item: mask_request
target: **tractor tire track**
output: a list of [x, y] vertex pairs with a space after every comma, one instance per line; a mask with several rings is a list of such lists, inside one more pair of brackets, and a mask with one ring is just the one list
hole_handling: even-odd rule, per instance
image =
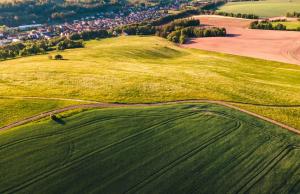
[[235, 127], [224, 132], [222, 130], [221, 132], [216, 134], [215, 136], [211, 138], [207, 141], [186, 153], [173, 161], [160, 169], [145, 179], [135, 185], [123, 193], [134, 193], [138, 191], [139, 189], [148, 184], [157, 178], [161, 176], [176, 166], [192, 157], [210, 145], [214, 143], [233, 132], [238, 129], [242, 126], [240, 122], [237, 122]]
[[[122, 176], [126, 176], [126, 174], [132, 170], [137, 169], [135, 168], [140, 168], [150, 162], [156, 157], [163, 157], [163, 154], [159, 156], [152, 157], [148, 160], [141, 164], [137, 166], [134, 166], [134, 168], [132, 168], [121, 174], [118, 174], [118, 177], [114, 178], [115, 179], [110, 179], [110, 177], [106, 177], [106, 178], [102, 180], [102, 184], [105, 185], [107, 185], [113, 182], [117, 179]], [[186, 143], [190, 141], [190, 139], [195, 139], [196, 142], [199, 137], [201, 140], [201, 142], [206, 142], [212, 139], [212, 137], [210, 137], [202, 139], [201, 138], [203, 134], [198, 136], [197, 135], [197, 139], [196, 137], [186, 139], [186, 140], [180, 143], [180, 145], [184, 145]], [[223, 127], [222, 131], [219, 131], [211, 135], [214, 136], [215, 136], [221, 133], [223, 134], [227, 131], [232, 129], [233, 128], [228, 128], [224, 133], [224, 129]], [[172, 127], [162, 132], [164, 132], [164, 133], [172, 130]], [[166, 152], [171, 152], [173, 148], [170, 149], [166, 150], [164, 151]], [[199, 117], [199, 116], [201, 117], [205, 116], [205, 114], [196, 115]], [[147, 137], [146, 139], [143, 139], [143, 141], [147, 141]], [[198, 144], [197, 148], [199, 146]], [[104, 159], [107, 160], [107, 159], [108, 158]], [[219, 116], [218, 114], [217, 116]], [[152, 136], [151, 138], [153, 138]], [[115, 151], [114, 153], [116, 153]], [[223, 115], [222, 116], [223, 118]]]
[[[54, 132], [41, 135], [32, 136], [25, 138], [17, 140], [4, 144], [0, 145], [0, 150], [4, 149], [8, 147], [12, 146], [29, 141], [36, 140], [42, 138], [46, 138], [58, 135], [61, 135], [66, 133], [70, 131], [74, 131], [75, 130], [86, 126], [90, 126], [94, 124], [98, 124], [99, 123], [121, 118], [126, 118], [139, 117], [144, 118], [147, 116], [145, 115], [130, 115], [126, 116], [123, 116], [107, 117], [100, 119], [89, 121], [75, 126], [77, 127], [67, 128], [66, 128], [62, 131]], [[155, 115], [153, 116], [158, 117], [164, 116], [166, 115]], [[154, 115], [149, 115], [146, 117], [152, 116]]]
[[289, 153], [291, 153], [291, 151], [295, 149], [295, 146], [291, 145], [287, 145], [286, 147], [279, 152], [276, 156], [271, 159], [261, 168], [257, 169], [252, 173], [250, 173], [249, 181], [248, 181], [235, 193], [248, 193], [250, 189], [264, 177], [281, 161], [288, 156]]
[[128, 136], [120, 140], [102, 147], [82, 156], [75, 159], [74, 160], [67, 163], [65, 165], [53, 168], [41, 173], [25, 182], [21, 183], [20, 185], [11, 187], [0, 192], [1, 193], [15, 193], [35, 183], [40, 180], [41, 180], [61, 171], [62, 170], [73, 167], [79, 165], [82, 161], [87, 159], [91, 157], [95, 154], [100, 153], [116, 145], [118, 145], [132, 138], [136, 137], [140, 135], [148, 132], [157, 127], [159, 127], [176, 120], [187, 117], [193, 115], [197, 115], [194, 113], [190, 113], [184, 115], [178, 116], [174, 118], [168, 119], [164, 121], [162, 121], [143, 130]]

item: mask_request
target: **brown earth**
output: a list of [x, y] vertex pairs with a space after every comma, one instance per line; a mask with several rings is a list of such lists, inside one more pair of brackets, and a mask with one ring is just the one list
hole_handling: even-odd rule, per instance
[[225, 37], [220, 37], [198, 38], [192, 39], [186, 44], [183, 47], [200, 49], [244, 56], [289, 63], [300, 65], [300, 32], [265, 30], [261, 30], [247, 29], [252, 20], [218, 16], [194, 16], [201, 20], [201, 24], [205, 26], [210, 26], [225, 27], [228, 35]]

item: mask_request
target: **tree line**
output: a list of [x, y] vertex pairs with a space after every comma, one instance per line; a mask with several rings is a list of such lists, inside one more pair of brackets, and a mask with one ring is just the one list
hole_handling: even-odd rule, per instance
[[80, 48], [84, 47], [84, 45], [83, 41], [75, 41], [70, 39], [66, 37], [57, 37], [59, 38], [55, 38], [48, 40], [44, 40], [30, 41], [24, 42], [12, 43], [8, 45], [0, 47], [0, 60], [5, 60], [10, 58], [14, 58], [20, 56], [28, 56], [40, 54], [44, 54], [49, 51], [52, 51], [56, 49], [60, 51], [67, 49], [76, 48]]
[[214, 14], [224, 16], [234, 17], [238, 18], [251, 19], [259, 19], [259, 16], [258, 16], [254, 14], [250, 14], [234, 13], [230, 13], [218, 11], [216, 12], [214, 12]]
[[200, 28], [200, 21], [196, 19], [179, 19], [171, 22], [165, 25], [159, 26], [152, 26], [149, 24], [138, 24], [125, 26], [118, 28], [118, 33], [125, 33], [129, 35], [154, 35], [165, 38], [172, 42], [176, 43], [185, 44], [188, 38], [201, 37], [209, 37], [222, 36], [226, 36], [226, 28], [219, 28], [215, 27], [209, 28]]
[[300, 18], [300, 12], [291, 12], [293, 13], [288, 12], [286, 15], [287, 17], [291, 17]]
[[[271, 22], [267, 20], [262, 20], [264, 21], [257, 21], [251, 22], [249, 27], [250, 29], [254, 29], [271, 30], [288, 30], [286, 26], [280, 23], [279, 23], [275, 25]], [[300, 28], [295, 29], [298, 31], [300, 31]]]
[[263, 21], [255, 21], [250, 23], [250, 29], [256, 29], [271, 30], [286, 30], [286, 26], [282, 24], [280, 24], [280, 23], [274, 26], [271, 22], [265, 20]]

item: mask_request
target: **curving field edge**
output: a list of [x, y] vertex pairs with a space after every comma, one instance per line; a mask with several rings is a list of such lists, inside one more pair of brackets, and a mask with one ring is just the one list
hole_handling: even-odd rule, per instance
[[240, 111], [255, 117], [266, 121], [279, 126], [290, 131], [299, 135], [300, 135], [300, 130], [294, 128], [282, 123], [261, 115], [240, 108], [229, 103], [225, 101], [205, 100], [182, 100], [178, 101], [163, 102], [153, 103], [143, 103], [131, 104], [109, 103], [99, 103], [101, 102], [87, 104], [75, 105], [74, 105], [59, 109], [45, 112], [27, 118], [10, 124], [2, 127], [0, 127], [0, 131], [6, 130], [26, 124], [31, 122], [36, 121], [49, 116], [53, 114], [57, 114], [72, 110], [79, 109], [100, 108], [104, 108], [127, 107], [143, 107], [152, 106], [167, 105], [183, 103], [209, 103], [221, 105], [230, 108]]

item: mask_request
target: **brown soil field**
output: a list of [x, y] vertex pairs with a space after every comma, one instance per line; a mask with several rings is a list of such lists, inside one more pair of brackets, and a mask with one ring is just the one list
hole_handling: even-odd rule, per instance
[[300, 65], [300, 32], [265, 30], [260, 30], [248, 29], [251, 20], [218, 16], [208, 16], [195, 16], [195, 18], [199, 18], [202, 26], [208, 26], [225, 27], [228, 35], [225, 37], [220, 37], [198, 38], [192, 39], [186, 44], [183, 47], [200, 49], [244, 56], [245, 56], [289, 63]]

